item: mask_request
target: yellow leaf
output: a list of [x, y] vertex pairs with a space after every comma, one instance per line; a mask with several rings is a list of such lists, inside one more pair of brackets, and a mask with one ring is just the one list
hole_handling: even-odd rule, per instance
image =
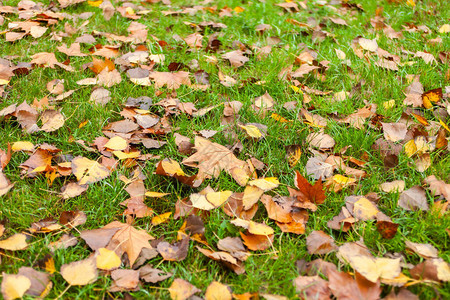
[[416, 152], [417, 154], [417, 147], [414, 141], [415, 140], [410, 140], [406, 143], [405, 143], [404, 147], [406, 155], [409, 157], [413, 156]]
[[183, 170], [181, 168], [178, 162], [174, 160], [170, 159], [171, 160], [164, 160], [160, 162], [161, 166], [165, 172], [171, 176], [176, 175], [180, 176], [184, 176], [185, 174]]
[[88, 0], [87, 3], [88, 1], [88, 5], [95, 7], [99, 7], [103, 2], [103, 0], [92, 1]]
[[149, 197], [160, 198], [171, 194], [169, 193], [165, 193], [153, 192], [149, 191], [145, 193], [145, 196]]
[[96, 265], [93, 259], [85, 259], [87, 260], [76, 261], [68, 264], [64, 264], [61, 268], [60, 272], [64, 279], [71, 285], [86, 285], [95, 282], [97, 279], [98, 273]]
[[439, 121], [439, 122], [441, 126], [445, 128], [449, 133], [450, 131], [450, 129], [448, 125], [444, 123], [440, 118]]
[[124, 150], [128, 147], [127, 142], [126, 140], [119, 136], [116, 136], [112, 138], [103, 146], [110, 149], [119, 151]]
[[394, 107], [395, 105], [395, 100], [392, 99], [392, 100], [387, 101], [383, 102], [383, 106], [385, 109], [389, 109]]
[[240, 13], [244, 11], [245, 9], [239, 6], [236, 6], [234, 9], [234, 10], [236, 13]]
[[379, 278], [384, 279], [392, 279], [396, 278], [400, 275], [401, 269], [400, 262], [400, 258], [395, 259], [383, 258], [374, 258], [369, 256], [359, 255], [353, 255], [348, 257], [351, 266], [362, 275], [367, 279], [372, 282], [376, 282]]
[[192, 202], [192, 206], [199, 209], [206, 210], [211, 210], [215, 208], [214, 204], [213, 206], [208, 200], [207, 202], [206, 196], [196, 193], [190, 195], [190, 201]]
[[407, 276], [402, 273], [400, 273], [400, 275], [392, 279], [383, 279], [380, 281], [384, 284], [394, 286], [403, 286], [407, 283], [411, 281], [413, 281], [413, 279]]
[[350, 184], [355, 182], [357, 181], [353, 178], [346, 177], [342, 175], [338, 174], [337, 174], [333, 176], [333, 180], [337, 183], [343, 185]]
[[135, 13], [134, 9], [130, 7], [126, 7], [125, 12], [129, 15], [134, 15]]
[[136, 158], [140, 156], [140, 153], [141, 152], [137, 151], [126, 153], [122, 151], [113, 151], [113, 154], [120, 160], [128, 159], [132, 158]]
[[253, 186], [249, 185], [245, 187], [243, 198], [242, 197], [243, 205], [244, 209], [247, 210], [251, 208], [255, 203], [257, 203], [260, 198], [264, 192], [263, 190], [255, 186]]
[[173, 212], [169, 212], [153, 217], [151, 223], [152, 221], [152, 225], [158, 225], [167, 221], [170, 217], [172, 213]]
[[248, 230], [251, 233], [257, 235], [270, 235], [274, 233], [274, 230], [269, 226], [264, 224], [253, 222], [255, 221], [249, 221]]
[[72, 172], [76, 177], [80, 185], [89, 184], [94, 183], [107, 177], [110, 175], [110, 171], [105, 167], [96, 161], [83, 157], [75, 157], [72, 161]]
[[376, 205], [372, 203], [372, 202], [365, 198], [360, 199], [354, 203], [353, 214], [355, 218], [362, 220], [370, 220], [375, 218], [379, 211]]
[[13, 299], [22, 298], [26, 291], [31, 287], [31, 283], [30, 279], [25, 276], [21, 275], [14, 275], [3, 273], [3, 280], [1, 285], [1, 289], [3, 296], [5, 300]]
[[266, 178], [258, 179], [248, 182], [249, 185], [257, 187], [264, 191], [268, 191], [273, 189], [279, 186], [280, 183], [276, 177], [268, 177]]
[[243, 129], [244, 129], [249, 136], [253, 138], [260, 138], [262, 137], [262, 133], [260, 131], [256, 126], [252, 125], [248, 125], [244, 126], [245, 125], [238, 125]]
[[9, 83], [10, 81], [11, 80], [1, 79], [0, 77], [0, 85], [5, 85]]
[[215, 192], [207, 193], [206, 195], [206, 199], [212, 204], [216, 207], [218, 207], [220, 206], [227, 201], [229, 197], [234, 193], [230, 191], [222, 191], [220, 192]]
[[27, 236], [26, 235], [21, 233], [17, 233], [8, 238], [4, 240], [0, 241], [0, 249], [8, 250], [13, 251], [18, 250], [22, 250], [28, 247], [28, 245], [26, 241]]
[[288, 120], [281, 116], [275, 113], [272, 113], [271, 116], [273, 119], [281, 123], [285, 123], [292, 122], [291, 120]]
[[441, 26], [438, 32], [441, 33], [449, 33], [450, 31], [450, 24], [445, 24]]
[[87, 125], [89, 121], [90, 120], [87, 120], [79, 124], [78, 128], [81, 128]]
[[438, 88], [436, 89], [430, 90], [422, 94], [423, 106], [428, 109], [433, 107], [433, 103], [437, 103], [441, 99], [443, 95], [442, 92], [442, 88]]
[[113, 251], [105, 248], [99, 248], [98, 251], [99, 253], [96, 257], [96, 264], [97, 268], [104, 270], [110, 270], [118, 268], [121, 264], [121, 260], [119, 256]]
[[231, 300], [232, 298], [232, 294], [228, 286], [216, 281], [214, 281], [207, 287], [205, 295], [205, 300]]
[[303, 92], [299, 87], [292, 85], [290, 85], [290, 87], [294, 92], [303, 94]]
[[34, 150], [34, 146], [33, 143], [26, 141], [18, 141], [13, 144], [11, 149], [15, 152], [18, 151], [32, 151]]
[[407, 0], [407, 5], [414, 7], [416, 6], [415, 1], [413, 0]]

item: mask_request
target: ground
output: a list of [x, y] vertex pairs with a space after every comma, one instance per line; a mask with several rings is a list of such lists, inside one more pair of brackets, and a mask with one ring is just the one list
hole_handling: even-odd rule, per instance
[[[450, 159], [448, 155], [450, 72], [450, 3], [443, 1], [233, 1], [149, 1], [113, 2], [111, 7], [106, 1], [44, 1], [40, 4], [5, 0], [0, 10], [0, 110], [17, 103], [10, 112], [0, 113], [2, 173], [0, 183], [0, 234], [2, 241], [17, 233], [27, 233], [27, 246], [22, 250], [12, 250], [0, 243], [2, 277], [17, 273], [22, 266], [38, 269], [37, 262], [50, 253], [55, 265], [49, 298], [121, 298], [128, 294], [136, 298], [173, 298], [174, 280], [180, 277], [199, 289], [198, 296], [203, 296], [213, 280], [228, 285], [235, 295], [247, 293], [281, 295], [289, 298], [304, 297], [305, 293], [293, 279], [309, 274], [301, 264], [320, 258], [335, 265], [338, 270], [355, 276], [364, 267], [338, 258], [342, 245], [362, 240], [373, 258], [402, 258], [402, 273], [411, 278], [395, 286], [380, 275], [375, 279], [382, 284], [375, 299], [406, 288], [421, 299], [449, 298], [448, 272], [450, 219], [447, 210], [450, 193]], [[235, 225], [223, 208], [229, 199], [212, 209], [198, 209], [212, 203], [193, 204], [204, 225], [203, 245], [191, 237], [185, 258], [164, 259], [160, 254], [144, 262], [173, 275], [157, 284], [141, 281], [140, 288], [125, 288], [112, 293], [110, 271], [101, 271], [96, 282], [72, 287], [61, 274], [61, 266], [92, 257], [94, 253], [79, 232], [99, 228], [115, 221], [123, 222], [154, 237], [174, 244], [187, 217], [175, 209], [182, 199], [191, 200], [209, 185], [214, 191], [244, 192], [246, 183], [241, 184], [226, 166], [213, 178], [199, 179], [200, 185], [182, 183], [168, 173], [194, 175], [203, 170], [182, 163], [200, 150], [191, 146], [209, 133], [201, 130], [217, 131], [208, 141], [232, 150], [227, 154], [235, 163], [258, 168], [252, 173], [243, 167], [251, 179], [266, 178], [264, 194], [270, 197], [316, 206], [317, 210], [290, 209], [290, 217], [301, 210], [309, 215], [302, 234], [282, 231], [260, 200], [253, 222], [270, 226], [274, 231], [271, 244], [263, 250], [250, 250], [246, 242], [249, 257], [243, 263], [245, 273], [239, 275], [201, 253], [196, 246], [218, 252], [217, 242], [227, 237], [239, 237], [244, 228]], [[33, 223], [49, 217], [55, 225], [65, 211], [80, 211], [86, 215], [86, 222], [73, 229], [66, 225], [45, 233], [29, 230]], [[350, 229], [330, 228], [329, 223], [349, 202], [352, 195], [366, 197], [360, 214], [349, 209], [353, 221]], [[306, 236], [321, 230], [333, 239], [337, 247], [318, 255], [307, 244]], [[144, 185], [144, 192], [168, 193], [162, 199], [133, 194], [140, 208], [148, 212], [143, 217], [127, 203], [133, 181]], [[445, 273], [413, 279], [412, 268], [426, 261], [439, 262]], [[125, 119], [138, 123], [133, 142], [126, 129], [118, 133], [106, 125]], [[325, 200], [306, 196], [307, 186], [296, 180], [301, 175], [324, 191]], [[387, 217], [387, 224], [399, 224], [394, 238], [384, 238], [379, 230], [381, 219], [379, 211]], [[76, 245], [53, 250], [48, 246], [69, 232], [79, 240]], [[75, 197], [64, 197], [60, 189], [70, 182], [88, 189]], [[68, 47], [84, 34], [92, 35], [94, 41], [81, 41], [79, 54], [59, 49], [64, 43]], [[439, 254], [430, 256], [406, 246], [405, 241], [433, 246]], [[412, 208], [398, 203], [404, 192], [414, 187], [412, 194], [421, 202]], [[126, 102], [142, 96], [150, 97], [153, 105], [143, 109]], [[137, 115], [153, 117], [158, 123], [147, 128], [135, 120]], [[389, 193], [381, 183], [403, 180], [404, 187]], [[102, 87], [111, 93], [101, 104], [91, 96], [94, 90], [105, 92]], [[76, 173], [75, 156], [88, 158], [88, 167]], [[143, 137], [167, 143], [161, 147], [141, 145]], [[157, 169], [165, 158], [178, 162], [180, 166]], [[48, 160], [24, 163], [40, 150]], [[314, 170], [308, 163], [315, 157], [326, 171]], [[129, 269], [130, 253], [122, 253], [122, 269]], [[171, 216], [159, 225], [153, 217], [169, 212]], [[39, 22], [18, 29], [13, 24], [27, 20]], [[105, 142], [117, 134], [123, 139], [105, 148]], [[188, 138], [182, 151], [176, 133]], [[94, 165], [106, 174], [88, 175]], [[377, 212], [367, 218], [368, 209], [368, 205]], [[3, 278], [2, 293], [7, 298], [6, 284]], [[289, 157], [286, 146], [297, 151]], [[20, 69], [15, 66], [20, 62], [30, 63]], [[343, 298], [330, 286], [335, 298]], [[386, 145], [397, 149], [387, 154]], [[294, 196], [289, 188], [302, 191]], [[345, 117], [359, 112], [351, 121]], [[138, 152], [137, 157], [120, 158]], [[45, 143], [60, 150], [53, 152]], [[63, 93], [74, 90], [65, 98]]]

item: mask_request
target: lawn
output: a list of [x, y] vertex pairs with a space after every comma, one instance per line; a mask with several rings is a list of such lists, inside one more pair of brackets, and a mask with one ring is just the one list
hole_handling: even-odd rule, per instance
[[66, 299], [171, 299], [203, 298], [208, 299], [327, 299], [332, 296], [338, 299], [450, 299], [450, 220], [448, 210], [450, 195], [450, 128], [450, 1], [406, 0], [372, 1], [316, 0], [312, 1], [156, 0], [123, 2], [68, 0], [34, 2], [3, 0], [0, 11], [0, 264], [4, 299], [38, 296]]

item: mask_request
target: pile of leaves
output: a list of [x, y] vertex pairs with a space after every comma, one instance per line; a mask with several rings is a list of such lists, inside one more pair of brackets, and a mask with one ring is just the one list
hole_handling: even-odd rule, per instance
[[[388, 24], [381, 6], [366, 26], [373, 39], [355, 36], [350, 45], [340, 45], [333, 29], [350, 27], [355, 15], [366, 13], [362, 5], [344, 1], [291, 1], [260, 4], [275, 9], [293, 33], [309, 40], [276, 71], [275, 81], [293, 101], [271, 96], [269, 79], [257, 72], [255, 77], [240, 78], [240, 74], [292, 47], [275, 34], [276, 24], [258, 24], [250, 34], [261, 37], [258, 43], [248, 44], [223, 34], [229, 23], [251, 8], [252, 3], [231, 7], [221, 5], [219, 1], [203, 1], [201, 5], [174, 6], [169, 0], [140, 2], [65, 0], [45, 4], [24, 0], [14, 6], [0, 5], [0, 21], [4, 43], [52, 40], [52, 52], [34, 52], [29, 58], [3, 53], [0, 59], [0, 95], [3, 100], [0, 117], [5, 147], [0, 150], [0, 197], [10, 200], [16, 183], [10, 175], [29, 184], [42, 178], [63, 203], [79, 199], [112, 177], [121, 184], [128, 195], [119, 202], [121, 213], [111, 222], [90, 219], [91, 212], [76, 209], [30, 221], [28, 228], [14, 227], [16, 221], [4, 219], [0, 224], [0, 252], [3, 268], [1, 291], [5, 299], [21, 298], [25, 295], [61, 297], [70, 290], [107, 278], [102, 284], [108, 293], [132, 294], [166, 282], [171, 299], [194, 299], [200, 294], [206, 299], [286, 299], [265, 289], [234, 292], [222, 275], [200, 288], [161, 267], [199, 254], [210, 264], [221, 264], [220, 272], [229, 276], [246, 276], [246, 260], [255, 255], [267, 255], [272, 259], [279, 259], [277, 245], [286, 239], [301, 240], [310, 256], [296, 262], [297, 276], [292, 283], [298, 297], [324, 299], [418, 299], [409, 287], [430, 286], [444, 291], [450, 280], [448, 253], [449, 230], [443, 233], [442, 250], [428, 243], [414, 243], [402, 225], [408, 213], [423, 212], [420, 216], [433, 216], [449, 228], [450, 179], [429, 173], [434, 161], [447, 159], [449, 148], [450, 86], [430, 84], [420, 73], [406, 74], [414, 64], [428, 64], [448, 82], [450, 78], [450, 53], [447, 48], [436, 56], [429, 52], [392, 47], [388, 51], [378, 45], [377, 39], [388, 39], [395, 43], [411, 33], [419, 32], [429, 45], [449, 45], [449, 23], [433, 28], [406, 22], [398, 32]], [[135, 98], [123, 94], [115, 105], [116, 119], [102, 119], [101, 131], [94, 132], [91, 140], [82, 140], [70, 135], [68, 140], [78, 151], [69, 151], [57, 138], [71, 120], [67, 104], [89, 90], [88, 106], [106, 110], [114, 100], [116, 88], [127, 84], [137, 88], [142, 94]], [[405, 86], [403, 97], [379, 102], [371, 101], [372, 84], [355, 62], [380, 72], [394, 73]], [[12, 98], [16, 82], [48, 69], [58, 78], [36, 83], [46, 89], [46, 96], [29, 103]], [[283, 143], [287, 173], [270, 164], [270, 158], [245, 150], [272, 141], [277, 134], [293, 136], [296, 144]], [[201, 23], [185, 22], [185, 36], [174, 34], [168, 42], [152, 32], [150, 17], [157, 13], [158, 17], [180, 22], [179, 18], [200, 15]], [[377, 243], [383, 244], [393, 239], [402, 244], [403, 252], [378, 251], [369, 247], [374, 243], [358, 233], [358, 229], [372, 224], [377, 228]], [[361, 150], [356, 138], [345, 145], [334, 134], [339, 127], [352, 132], [368, 132], [375, 137], [369, 151]], [[331, 90], [334, 86], [326, 85], [335, 68], [344, 69], [355, 84], [350, 90]], [[121, 32], [106, 32], [88, 29], [95, 18], [120, 20], [128, 26]], [[211, 119], [217, 120], [218, 128], [195, 131], [188, 136], [179, 133], [182, 119], [188, 123]], [[32, 265], [24, 265], [17, 256], [44, 241], [45, 246]], [[218, 215], [234, 234], [219, 238], [209, 224]], [[246, 102], [234, 100], [232, 93], [261, 87], [264, 92]], [[325, 112], [321, 106], [339, 106], [354, 100], [358, 107], [349, 113]], [[83, 259], [69, 262], [59, 257], [77, 245], [85, 250]], [[375, 170], [390, 174], [373, 190], [365, 191]], [[186, 101], [186, 94], [194, 93], [206, 99], [219, 89], [227, 91], [218, 95], [218, 101]], [[320, 213], [338, 201], [338, 212], [319, 226]], [[402, 168], [418, 174], [422, 181], [414, 184], [397, 171]], [[172, 61], [181, 52], [195, 53], [198, 58], [190, 61]], [[22, 139], [10, 140], [6, 128], [20, 128]], [[166, 233], [157, 228], [175, 220], [182, 225]], [[147, 189], [155, 175], [164, 184], [157, 191]], [[334, 53], [321, 54], [320, 43], [333, 43]], [[324, 7], [334, 13], [318, 19], [311, 16]], [[62, 279], [68, 284], [60, 293], [54, 293], [53, 286]], [[415, 1], [409, 0], [389, 3], [415, 9]], [[90, 123], [86, 115], [77, 126], [81, 130]], [[399, 106], [401, 112], [395, 119], [388, 111]], [[177, 198], [164, 185], [178, 186]], [[390, 207], [395, 207], [395, 215], [384, 214]], [[105, 195], [103, 201], [110, 201], [117, 195]], [[155, 94], [151, 98], [147, 92], [150, 87]]]

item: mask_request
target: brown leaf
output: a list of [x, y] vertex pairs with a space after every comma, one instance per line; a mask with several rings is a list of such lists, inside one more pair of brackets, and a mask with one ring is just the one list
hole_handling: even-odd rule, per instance
[[438, 258], [438, 250], [430, 244], [426, 244], [414, 243], [410, 241], [406, 240], [405, 243], [406, 247], [411, 250], [415, 253], [427, 259], [430, 258]]
[[322, 231], [314, 231], [310, 233], [310, 234], [306, 239], [306, 243], [309, 255], [310, 254], [320, 254], [320, 255], [329, 253], [336, 250], [337, 248], [332, 237], [331, 237], [324, 232]]
[[114, 280], [109, 290], [113, 292], [122, 291], [133, 291], [138, 290], [138, 286], [140, 282], [139, 279], [139, 271], [135, 270], [123, 269], [116, 269], [111, 272], [111, 278]]
[[190, 86], [191, 82], [189, 78], [189, 72], [184, 71], [174, 72], [155, 72], [157, 71], [150, 73], [149, 77], [155, 81], [155, 88], [159, 88], [165, 86], [169, 89], [178, 89], [182, 84]]
[[236, 50], [224, 54], [223, 53], [222, 58], [229, 60], [229, 61], [232, 66], [237, 68], [238, 67], [243, 66], [248, 60], [249, 62], [249, 58], [243, 55], [245, 53], [244, 52], [240, 50]]
[[409, 189], [404, 191], [401, 193], [398, 201], [398, 205], [403, 208], [407, 210], [418, 210], [416, 209], [424, 210], [428, 210], [428, 205], [425, 191], [422, 187], [418, 186], [414, 186]]
[[143, 248], [152, 248], [148, 241], [154, 239], [154, 238], [145, 231], [136, 229], [133, 226], [116, 221], [106, 224], [102, 229], [119, 229], [113, 236], [109, 245], [114, 246], [113, 250], [117, 247], [122, 253], [126, 252], [131, 265], [133, 265], [140, 253]]
[[321, 300], [331, 299], [331, 292], [328, 286], [328, 282], [316, 275], [317, 276], [299, 276], [295, 278], [293, 283], [296, 290], [300, 297], [304, 299], [323, 299]]
[[335, 142], [333, 138], [329, 135], [324, 133], [323, 131], [319, 131], [319, 132], [309, 134], [306, 139], [309, 144], [314, 147], [321, 149], [326, 149], [333, 148], [335, 144]]
[[164, 241], [157, 244], [157, 251], [160, 253], [164, 260], [171, 261], [181, 261], [185, 259], [187, 255], [189, 247], [189, 237], [187, 236], [180, 241], [176, 243], [172, 244], [169, 243]]
[[406, 137], [407, 129], [406, 125], [402, 123], [384, 123], [382, 122], [384, 136], [386, 140], [397, 142], [402, 140]]
[[101, 248], [105, 247], [110, 243], [111, 239], [114, 235], [120, 228], [107, 228], [105, 229], [104, 227], [99, 229], [87, 230], [81, 231], [80, 236], [87, 244], [91, 249], [95, 251]]
[[333, 294], [337, 300], [346, 300], [361, 299], [374, 300], [379, 299], [381, 293], [380, 282], [373, 283], [365, 279], [360, 275], [356, 272], [356, 280], [351, 277], [348, 273], [333, 271], [335, 270], [328, 270], [329, 283], [329, 287]]
[[170, 273], [167, 273], [161, 270], [152, 268], [150, 265], [145, 265], [139, 269], [139, 277], [142, 279], [146, 282], [151, 283], [156, 283], [164, 280], [171, 277], [174, 274]]
[[[196, 136], [195, 141], [195, 148], [197, 152], [191, 156], [183, 160], [183, 164], [192, 167], [196, 167], [200, 170], [197, 175], [197, 180], [204, 180], [205, 178], [218, 177], [221, 171], [225, 171], [230, 174], [236, 179], [237, 175], [233, 173], [234, 168], [244, 172], [242, 173], [250, 179], [251, 173], [248, 164], [244, 161], [237, 159], [235, 155], [227, 148], [219, 144], [210, 141], [202, 137]], [[242, 180], [237, 179], [237, 182], [243, 186], [246, 182], [242, 184]]]
[[71, 44], [71, 45], [68, 49], [65, 43], [61, 46], [57, 47], [57, 50], [67, 55], [68, 56], [76, 56], [80, 57], [87, 56], [87, 54], [82, 53], [80, 48], [80, 44], [75, 42], [76, 43]]
[[322, 183], [321, 179], [317, 180], [313, 186], [302, 176], [297, 169], [294, 179], [294, 185], [298, 188], [300, 193], [296, 196], [298, 201], [303, 202], [310, 202], [318, 204], [322, 204], [326, 197], [324, 192]]
[[243, 240], [245, 245], [251, 250], [265, 250], [271, 247], [273, 239], [274, 239], [274, 235], [258, 235], [249, 233], [243, 234], [245, 233], [240, 232], [241, 237]]
[[26, 292], [27, 295], [45, 297], [53, 286], [53, 284], [50, 280], [48, 273], [37, 271], [32, 268], [28, 267], [20, 267], [18, 273], [18, 274], [26, 277], [30, 280], [31, 286]]
[[1, 291], [3, 296], [5, 300], [10, 300], [20, 298], [22, 298], [25, 293], [31, 286], [31, 282], [28, 277], [22, 275], [18, 275], [8, 274], [3, 272], [2, 275]]
[[14, 185], [15, 184], [11, 184], [11, 183], [7, 177], [3, 173], [1, 167], [0, 170], [0, 196], [2, 196], [6, 194]]
[[220, 262], [230, 269], [234, 271], [235, 273], [239, 275], [245, 273], [245, 271], [243, 263], [239, 260], [234, 257], [229, 253], [221, 251], [217, 252], [214, 252], [208, 249], [203, 249], [198, 246], [197, 245], [197, 249], [203, 254], [209, 258], [214, 260]]
[[42, 124], [41, 130], [47, 132], [52, 132], [57, 130], [63, 126], [65, 122], [65, 118], [64, 117], [60, 111], [52, 110], [45, 110], [41, 115], [41, 119], [43, 126]]

